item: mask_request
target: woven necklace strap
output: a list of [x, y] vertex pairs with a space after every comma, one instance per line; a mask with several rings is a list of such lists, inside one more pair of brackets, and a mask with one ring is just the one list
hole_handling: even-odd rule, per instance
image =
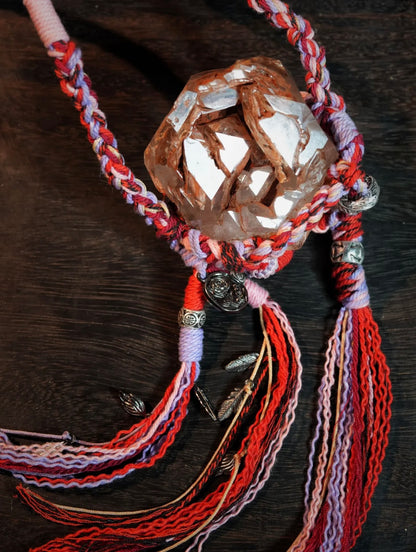
[[264, 13], [273, 26], [286, 30], [289, 42], [300, 51], [302, 63], [306, 71], [307, 101], [320, 124], [332, 136], [339, 153], [339, 159], [330, 169], [328, 182], [321, 187], [308, 204], [301, 208], [295, 217], [282, 224], [274, 236], [266, 238], [255, 238], [225, 242], [214, 240], [192, 228], [181, 218], [172, 212], [164, 202], [158, 199], [126, 165], [113, 134], [108, 128], [105, 115], [98, 107], [97, 95], [92, 89], [90, 80], [84, 71], [81, 52], [69, 38], [49, 0], [26, 0], [26, 5], [42, 40], [51, 56], [55, 58], [56, 70], [63, 92], [73, 99], [103, 172], [111, 184], [121, 192], [126, 201], [134, 206], [135, 211], [145, 217], [147, 223], [155, 226], [158, 237], [164, 237], [182, 257], [185, 264], [196, 269], [202, 276], [215, 268], [243, 272], [253, 277], [267, 278], [285, 266], [292, 256], [291, 250], [311, 231], [324, 232], [330, 227], [328, 217], [329, 213], [350, 190], [365, 190], [365, 178], [360, 166], [363, 153], [363, 140], [346, 111], [343, 98], [330, 90], [330, 78], [326, 63], [325, 51], [314, 39], [314, 33], [309, 22], [296, 14], [284, 3], [275, 1], [249, 2], [250, 6], [258, 12]]

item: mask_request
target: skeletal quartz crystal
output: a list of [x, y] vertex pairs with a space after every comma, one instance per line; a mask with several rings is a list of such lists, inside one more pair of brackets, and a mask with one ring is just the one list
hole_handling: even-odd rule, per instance
[[209, 71], [192, 77], [159, 128], [145, 152], [145, 163], [156, 187], [174, 203], [185, 220], [211, 238], [228, 241], [256, 236], [266, 237], [275, 233], [284, 221], [294, 217], [300, 209], [310, 201], [323, 182], [328, 168], [337, 159], [337, 151], [304, 102], [292, 78], [279, 61], [263, 57], [238, 61], [228, 69]]

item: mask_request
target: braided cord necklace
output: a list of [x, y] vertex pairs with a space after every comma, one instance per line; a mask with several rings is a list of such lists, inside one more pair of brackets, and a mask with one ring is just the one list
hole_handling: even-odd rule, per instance
[[[251, 370], [242, 387], [234, 390], [216, 414], [201, 389], [195, 388], [202, 403], [215, 419], [231, 420], [212, 457], [193, 484], [173, 501], [156, 508], [124, 512], [91, 510], [52, 503], [21, 484], [17, 489], [22, 500], [45, 518], [68, 525], [87, 525], [74, 533], [41, 546], [36, 551], [115, 550], [170, 550], [187, 543], [187, 550], [200, 549], [210, 534], [251, 502], [270, 476], [271, 469], [293, 422], [301, 384], [300, 354], [291, 326], [278, 304], [251, 278], [268, 278], [284, 267], [310, 231], [332, 233], [333, 278], [341, 308], [326, 353], [323, 377], [318, 392], [317, 419], [307, 470], [303, 527], [289, 551], [350, 551], [361, 532], [381, 470], [390, 422], [391, 391], [388, 368], [380, 348], [380, 337], [369, 306], [369, 299], [362, 262], [363, 258], [361, 212], [375, 204], [378, 192], [374, 178], [365, 176], [360, 167], [364, 149], [363, 140], [346, 111], [343, 98], [331, 91], [324, 49], [316, 43], [310, 23], [292, 12], [288, 5], [276, 0], [248, 0], [249, 6], [266, 17], [274, 27], [286, 30], [289, 42], [299, 50], [306, 77], [307, 92], [303, 96], [315, 119], [300, 131], [300, 151], [290, 153], [289, 133], [280, 157], [301, 159], [316, 133], [316, 121], [332, 139], [338, 152], [325, 167], [326, 178], [304, 193], [303, 202], [266, 235], [217, 240], [215, 224], [212, 237], [167, 201], [159, 200], [126, 165], [85, 72], [80, 51], [69, 38], [49, 0], [26, 0], [26, 5], [40, 37], [52, 58], [62, 91], [72, 99], [105, 176], [137, 213], [144, 217], [192, 269], [180, 314], [179, 369], [153, 412], [127, 430], [120, 431], [109, 442], [93, 443], [75, 439], [67, 432], [60, 436], [0, 429], [0, 466], [25, 484], [53, 488], [90, 488], [113, 482], [138, 469], [154, 465], [173, 442], [186, 415], [189, 399], [199, 374], [203, 339], [204, 307], [207, 298], [222, 310], [237, 311], [246, 304], [258, 310], [264, 339], [258, 354], [241, 357], [229, 365], [229, 371]], [[242, 111], [235, 103], [235, 85], [208, 96], [221, 77], [247, 84], [246, 74], [260, 72], [266, 80], [286, 72], [273, 61], [254, 57], [237, 63], [226, 72], [196, 82], [205, 95], [205, 105], [225, 100], [234, 110], [221, 122], [211, 107], [202, 113], [209, 137], [214, 130], [223, 142], [216, 160], [226, 164], [221, 152], [227, 151], [224, 133], [235, 141], [234, 128], [243, 126], [235, 119]], [[164, 129], [168, 135], [189, 112], [193, 91], [189, 84], [149, 147], [148, 160], [158, 149]], [[284, 84], [284, 100], [269, 99], [276, 126], [288, 105], [307, 119], [297, 95], [294, 102]], [[193, 176], [194, 158], [186, 154], [201, 143], [200, 129], [193, 125], [184, 140], [184, 174]], [[136, 397], [124, 395], [121, 399], [128, 408], [141, 412], [142, 405]], [[19, 436], [45, 440], [27, 445], [16, 445], [10, 437]], [[274, 198], [274, 205], [283, 205], [300, 194], [289, 191], [284, 200]], [[172, 147], [162, 164], [165, 172], [177, 150]], [[256, 221], [264, 220], [265, 206], [255, 208]], [[246, 126], [252, 127], [244, 110], [253, 97], [246, 94], [246, 103], [242, 102]], [[222, 476], [217, 485], [206, 486], [219, 471]], [[250, 177], [253, 191], [255, 166], [241, 181]], [[227, 208], [235, 223], [246, 206], [245, 202], [239, 215]], [[327, 139], [315, 138], [322, 153]], [[149, 169], [157, 186], [158, 174], [154, 166]], [[242, 431], [243, 421], [250, 417], [249, 427]], [[298, 179], [303, 178], [303, 168], [295, 171]], [[245, 198], [247, 188], [234, 194]]]

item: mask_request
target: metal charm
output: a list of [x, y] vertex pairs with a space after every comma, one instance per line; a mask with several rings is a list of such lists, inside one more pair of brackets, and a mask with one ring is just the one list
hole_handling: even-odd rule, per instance
[[255, 363], [259, 355], [258, 353], [249, 353], [240, 356], [237, 358], [231, 361], [225, 366], [225, 370], [229, 372], [243, 372]]
[[224, 400], [219, 409], [217, 417], [220, 422], [228, 418], [236, 412], [242, 401], [248, 389], [252, 391], [254, 387], [254, 382], [248, 378], [245, 382], [244, 387], [240, 388], [235, 388], [229, 395], [225, 401]]
[[235, 463], [235, 456], [233, 453], [229, 453], [225, 455], [224, 455], [216, 471], [216, 475], [219, 476], [230, 472], [234, 469]]
[[364, 257], [364, 248], [361, 242], [355, 241], [336, 241], [332, 243], [331, 252], [331, 261], [334, 263], [341, 263], [362, 264]]
[[194, 386], [194, 393], [200, 404], [204, 410], [214, 421], [218, 421], [214, 408], [210, 400], [204, 391], [199, 387], [198, 386]]
[[226, 312], [237, 312], [243, 309], [248, 303], [248, 296], [246, 288], [244, 284], [246, 277], [239, 273], [214, 272], [207, 275], [205, 282], [204, 290], [207, 297], [210, 302], [219, 309]]
[[146, 416], [146, 408], [145, 404], [142, 399], [133, 394], [128, 392], [120, 391], [119, 393], [119, 397], [123, 407], [129, 415], [138, 416]]
[[206, 320], [206, 314], [204, 310], [196, 311], [184, 308], [181, 308], [178, 315], [178, 322], [179, 326], [199, 329], [203, 326]]
[[361, 196], [351, 200], [347, 195], [340, 199], [338, 206], [339, 210], [347, 214], [352, 215], [358, 214], [360, 212], [372, 208], [378, 201], [380, 190], [378, 183], [372, 176], [368, 176], [364, 179], [367, 185], [367, 192]]

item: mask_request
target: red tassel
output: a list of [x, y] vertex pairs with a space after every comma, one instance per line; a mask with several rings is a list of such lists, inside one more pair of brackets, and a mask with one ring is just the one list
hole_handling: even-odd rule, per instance
[[[251, 501], [267, 480], [274, 460], [293, 421], [300, 385], [300, 355], [292, 332], [286, 318], [275, 303], [268, 302], [262, 306], [265, 338], [264, 351], [268, 351], [257, 370], [259, 374], [252, 376], [252, 383], [245, 383], [246, 398], [229, 427], [225, 437], [218, 449], [212, 464], [216, 466], [230, 446], [236, 432], [236, 427], [253, 402], [257, 402], [258, 408], [254, 421], [238, 446], [235, 466], [228, 481], [220, 483], [216, 489], [203, 498], [196, 496], [213, 470], [209, 468], [197, 482], [180, 500], [147, 512], [137, 513], [130, 516], [111, 516], [94, 512], [70, 510], [50, 503], [34, 493], [19, 487], [21, 498], [31, 507], [45, 518], [71, 525], [87, 522], [98, 526], [80, 530], [66, 537], [52, 541], [32, 552], [72, 552], [85, 549], [106, 552], [117, 550], [138, 551], [156, 546], [160, 549], [167, 550], [191, 539], [203, 538], [209, 534], [214, 523], [222, 523], [237, 514], [244, 505]], [[258, 403], [257, 396], [262, 388], [263, 398]]]
[[[388, 435], [390, 428], [392, 395], [389, 371], [385, 357], [381, 350], [381, 340], [378, 327], [373, 318], [371, 309], [367, 307], [353, 312], [358, 325], [361, 359], [361, 364], [366, 366], [362, 381], [363, 405], [367, 411], [367, 420], [372, 423], [372, 427], [368, 433], [365, 445], [366, 457], [364, 458], [367, 470], [361, 502], [361, 512], [358, 522], [355, 526], [352, 541], [352, 547], [359, 536], [371, 505], [371, 499], [377, 485], [388, 442]], [[368, 371], [370, 380], [365, 379]]]

